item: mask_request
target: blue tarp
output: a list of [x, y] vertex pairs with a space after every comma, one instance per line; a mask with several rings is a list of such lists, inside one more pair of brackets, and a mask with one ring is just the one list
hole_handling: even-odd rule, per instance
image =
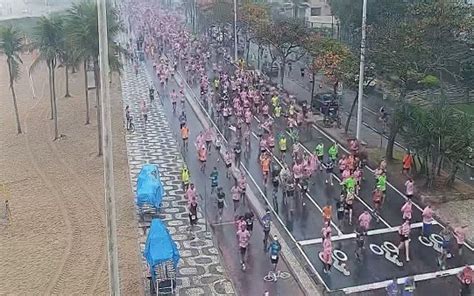
[[159, 209], [161, 204], [162, 199], [164, 194], [164, 190], [161, 182], [158, 168], [156, 165], [148, 164], [143, 166], [137, 178], [136, 195], [136, 202], [139, 207], [145, 204], [149, 204], [154, 206], [155, 208]]
[[150, 268], [151, 273], [154, 277], [154, 267], [158, 264], [164, 263], [169, 260], [173, 261], [176, 270], [180, 256], [176, 244], [171, 237], [168, 230], [165, 226], [160, 219], [156, 218], [152, 220], [149, 232], [147, 238], [145, 246], [144, 255]]

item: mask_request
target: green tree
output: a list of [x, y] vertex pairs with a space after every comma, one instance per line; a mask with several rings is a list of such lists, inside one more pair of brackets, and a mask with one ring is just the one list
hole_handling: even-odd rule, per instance
[[452, 170], [448, 179], [448, 185], [451, 185], [459, 168], [459, 161], [467, 161], [471, 155], [470, 147], [472, 147], [474, 136], [474, 122], [467, 116], [457, 111], [446, 103], [446, 98], [437, 99], [440, 100], [427, 108], [406, 104], [403, 110], [404, 114], [404, 119], [401, 130], [401, 136], [411, 149], [415, 150], [421, 163], [421, 172], [427, 176], [427, 186], [432, 187], [436, 178], [439, 174], [443, 161], [446, 160], [451, 163]]
[[[79, 56], [83, 59], [84, 75], [87, 75], [87, 65], [90, 60], [93, 65], [97, 110], [98, 134], [98, 154], [102, 156], [102, 129], [100, 96], [100, 72], [99, 61], [98, 24], [97, 7], [95, 1], [86, 0], [78, 3], [73, 4], [72, 8], [68, 11], [68, 33], [71, 39], [71, 43], [77, 50]], [[117, 12], [113, 7], [107, 4], [107, 24], [109, 51], [109, 63], [112, 71], [119, 71], [121, 67], [120, 61], [118, 59], [117, 54], [124, 51], [114, 41], [117, 35], [122, 29]], [[87, 82], [84, 89], [87, 93]]]
[[64, 42], [63, 25], [62, 19], [58, 17], [41, 17], [34, 29], [32, 47], [39, 51], [39, 55], [32, 65], [30, 71], [36, 67], [40, 61], [44, 61], [46, 63], [48, 70], [49, 85], [50, 91], [51, 119], [54, 119], [54, 140], [59, 139], [60, 136], [58, 126], [58, 114], [55, 81], [55, 69], [63, 47], [62, 43]]
[[290, 19], [279, 19], [269, 25], [271, 26], [266, 27], [262, 37], [269, 45], [269, 50], [273, 58], [279, 62], [280, 74], [280, 83], [283, 87], [286, 66], [289, 62], [294, 63], [303, 57], [305, 53], [303, 46], [308, 35], [308, 30], [302, 21]]
[[24, 48], [23, 39], [18, 31], [16, 31], [12, 26], [0, 28], [0, 50], [7, 58], [7, 62], [9, 77], [9, 86], [12, 96], [13, 103], [16, 120], [17, 129], [17, 133], [21, 134], [22, 132], [19, 113], [14, 85], [15, 81], [20, 77], [20, 68], [19, 66], [22, 62], [20, 55]]

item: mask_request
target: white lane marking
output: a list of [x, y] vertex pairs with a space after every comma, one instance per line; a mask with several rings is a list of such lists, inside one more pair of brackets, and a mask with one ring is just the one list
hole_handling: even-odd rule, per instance
[[[319, 205], [313, 198], [310, 194], [306, 193], [305, 195], [320, 212], [322, 213], [322, 209]], [[281, 167], [283, 168], [283, 164], [270, 150], [266, 149], [266, 150], [277, 162], [280, 166]], [[341, 230], [339, 228], [333, 221], [331, 218], [331, 224], [335, 229], [338, 233], [339, 235], [343, 234]], [[254, 137], [254, 138], [258, 139], [258, 137], [253, 131], [252, 134]], [[300, 184], [299, 187], [301, 188]]]
[[[372, 236], [384, 234], [389, 233], [397, 232], [400, 226], [395, 227], [387, 228], [369, 230], [367, 233], [368, 236]], [[345, 234], [339, 235], [331, 237], [331, 241], [336, 241], [356, 238], [356, 233], [354, 232], [355, 233]], [[314, 244], [322, 243], [322, 238], [315, 238], [317, 239], [302, 240], [297, 242], [303, 246]], [[410, 229], [420, 228], [423, 226], [423, 222], [418, 222], [410, 225]], [[433, 225], [438, 225], [438, 223], [434, 221]]]
[[321, 276], [307, 256], [292, 234], [287, 228], [286, 226], [281, 219], [266, 196], [263, 192], [258, 184], [242, 162], [240, 164], [241, 166], [254, 184], [261, 195], [265, 200], [267, 202], [267, 206], [271, 209], [274, 214], [287, 233], [294, 242], [300, 252], [313, 272], [318, 278], [319, 282], [323, 284], [328, 291], [330, 290], [326, 283], [322, 278]]
[[[355, 195], [358, 200], [368, 209], [372, 212], [376, 211], [371, 207], [363, 200], [358, 196], [360, 195]], [[379, 216], [380, 220], [383, 223], [388, 227], [390, 228], [392, 227], [388, 222], [384, 220], [382, 216]], [[300, 142], [299, 144], [307, 153], [311, 154], [311, 153], [307, 148], [307, 147]], [[340, 184], [341, 180], [336, 174], [333, 174], [333, 176]], [[325, 165], [322, 163], [320, 164], [324, 167]]]
[[[289, 236], [293, 241], [308, 265], [309, 265], [312, 271], [318, 279], [319, 283], [322, 283], [326, 290], [330, 290], [326, 283], [322, 278], [320, 274], [316, 269], [306, 254], [281, 219], [274, 209], [272, 205], [258, 185], [253, 177], [241, 161], [241, 166], [246, 172], [246, 173], [250, 178], [256, 187], [267, 203], [267, 205], [272, 211], [279, 221], [282, 226]], [[192, 97], [201, 107], [205, 111], [205, 110], [201, 104], [196, 98], [194, 91], [189, 85], [186, 80], [182, 79], [182, 76], [180, 72], [177, 72], [186, 85], [188, 89], [192, 92]], [[205, 112], [207, 117], [222, 137], [226, 143], [228, 142], [223, 135], [220, 130], [214, 122], [207, 112]]]
[[[322, 134], [327, 138], [333, 141], [335, 141], [334, 139], [321, 129], [314, 124], [311, 126]], [[407, 199], [405, 195], [389, 182], [387, 181], [388, 186], [394, 190], [396, 192], [403, 198], [406, 200]], [[471, 245], [466, 242], [464, 244], [469, 250], [474, 251], [474, 249]], [[415, 202], [413, 202], [413, 203], [418, 210], [423, 211], [423, 209]], [[347, 153], [349, 153], [349, 151], [342, 145], [338, 145]], [[374, 173], [374, 170], [368, 166], [365, 167], [371, 172]], [[438, 224], [439, 225], [444, 229], [446, 227], [442, 224], [435, 220]]]
[[[459, 267], [446, 270], [414, 275], [413, 277], [415, 282], [423, 281], [447, 276], [456, 275], [464, 269], [464, 265], [463, 267]], [[345, 288], [341, 289], [344, 293], [349, 294], [384, 288], [392, 282], [392, 280], [385, 280], [385, 281], [350, 287]], [[404, 277], [402, 278], [398, 278], [397, 281], [398, 284], [404, 284], [408, 277]], [[471, 268], [474, 268], [474, 265], [470, 265]]]

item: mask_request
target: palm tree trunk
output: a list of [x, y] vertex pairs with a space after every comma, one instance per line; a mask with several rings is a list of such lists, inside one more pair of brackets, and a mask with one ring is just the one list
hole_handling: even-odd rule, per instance
[[17, 132], [19, 134], [23, 133], [22, 132], [19, 115], [19, 113], [16, 96], [14, 88], [14, 80], [12, 76], [11, 67], [10, 61], [8, 61], [9, 74], [10, 80], [10, 87], [12, 95], [13, 102], [15, 115], [16, 116]]
[[54, 73], [55, 64], [56, 63], [52, 62], [52, 68], [51, 73], [53, 101], [54, 111], [54, 140], [55, 140], [59, 139], [58, 120], [58, 116], [57, 101], [55, 89], [55, 71]]
[[49, 90], [50, 92], [50, 120], [53, 120], [54, 118], [54, 112], [53, 99], [52, 82], [51, 65], [49, 61], [47, 62], [48, 70]]
[[90, 109], [89, 105], [88, 86], [87, 66], [87, 61], [86, 58], [83, 62], [84, 80], [85, 85], [84, 86], [85, 90], [85, 94], [86, 112], [86, 120], [85, 124], [87, 125], [90, 124], [90, 115], [89, 111]]
[[98, 134], [98, 156], [102, 156], [103, 153], [102, 148], [102, 130], [101, 111], [100, 90], [100, 74], [99, 63], [97, 59], [94, 59], [94, 77], [96, 89], [96, 96], [97, 112]]
[[69, 71], [69, 67], [67, 64], [65, 67], [65, 81], [66, 79], [65, 84], [66, 92], [65, 97], [71, 97], [69, 90], [69, 74], [68, 69]]

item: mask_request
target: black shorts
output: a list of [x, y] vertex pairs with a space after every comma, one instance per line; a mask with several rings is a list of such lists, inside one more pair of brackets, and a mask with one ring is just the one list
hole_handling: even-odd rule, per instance
[[273, 264], [277, 264], [279, 260], [279, 256], [276, 256], [276, 258], [272, 256], [271, 257], [271, 263]]
[[240, 247], [240, 250], [241, 256], [245, 256], [245, 255], [247, 248], [245, 247]]
[[246, 224], [246, 227], [249, 232], [252, 232], [253, 230], [253, 223], [251, 224]]
[[343, 220], [344, 218], [344, 212], [338, 211], [337, 214], [337, 219], [339, 220]]
[[191, 225], [196, 225], [197, 223], [197, 215], [192, 215], [190, 212], [189, 216], [189, 220]]
[[230, 163], [226, 163], [226, 167], [229, 168], [230, 168], [232, 164]]
[[217, 204], [218, 208], [219, 209], [223, 209], [224, 207], [224, 202], [219, 202], [219, 200]]
[[409, 236], [407, 236], [400, 234], [400, 241], [403, 242], [407, 241], [409, 238]]
[[407, 194], [406, 197], [411, 200], [413, 196], [412, 194], [410, 195]]
[[204, 164], [206, 163], [206, 160], [200, 160], [201, 163]]
[[348, 209], [346, 210], [353, 209], [353, 204], [345, 204], [345, 208]]

